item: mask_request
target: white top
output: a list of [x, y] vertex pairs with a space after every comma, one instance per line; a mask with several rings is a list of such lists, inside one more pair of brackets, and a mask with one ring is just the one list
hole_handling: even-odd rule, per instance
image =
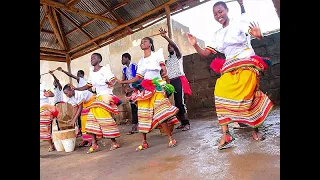
[[182, 54], [180, 59], [178, 59], [175, 51], [174, 50], [174, 54], [169, 56], [168, 60], [166, 60], [166, 66], [169, 80], [170, 79], [177, 78], [177, 77], [184, 76], [185, 74], [183, 68], [183, 59]]
[[80, 77], [79, 78], [78, 87], [82, 87], [86, 85], [87, 83], [87, 82], [84, 78]]
[[143, 75], [144, 79], [149, 79], [151, 80], [155, 78], [161, 78], [160, 72], [161, 70], [160, 64], [165, 62], [162, 49], [160, 49], [156, 52], [151, 52], [151, 54], [149, 57], [145, 58], [141, 58], [138, 64], [137, 74]]
[[106, 83], [113, 79], [115, 77], [111, 70], [109, 65], [105, 65], [107, 66], [102, 66], [100, 70], [96, 72], [93, 71], [93, 67], [90, 68], [88, 79], [88, 83], [92, 84], [96, 91], [98, 96], [100, 95], [109, 94], [113, 94], [112, 89], [113, 91], [113, 88], [109, 88], [107, 84]]
[[58, 87], [53, 89], [54, 91], [54, 103], [55, 105], [58, 101], [59, 102], [63, 101], [63, 93], [61, 89], [60, 91]]
[[49, 98], [44, 96], [44, 91], [48, 91], [49, 89], [44, 85], [46, 84], [40, 83], [40, 105], [45, 103], [49, 103]]
[[89, 91], [75, 91], [75, 95], [73, 97], [69, 98], [68, 98], [67, 102], [73, 106], [77, 106], [83, 102], [88, 102], [90, 99], [92, 95], [93, 97], [93, 93], [92, 93]]
[[[208, 46], [213, 48], [220, 52], [225, 54], [226, 55], [226, 59], [230, 59], [234, 57], [235, 56], [237, 56], [237, 58], [244, 58], [249, 57], [256, 54], [252, 48], [251, 43], [251, 37], [249, 33], [248, 34], [250, 22], [247, 17], [245, 13], [243, 13], [240, 19], [230, 21], [228, 26], [220, 29], [214, 33], [214, 39]], [[248, 49], [249, 47], [249, 50], [245, 50], [246, 48]]]

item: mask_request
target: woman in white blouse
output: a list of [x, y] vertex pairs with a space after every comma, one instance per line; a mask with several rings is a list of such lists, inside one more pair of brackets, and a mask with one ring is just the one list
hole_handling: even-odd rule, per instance
[[[263, 123], [273, 106], [272, 102], [264, 93], [259, 90], [259, 79], [260, 73], [268, 68], [268, 61], [256, 55], [250, 44], [250, 35], [260, 40], [262, 36], [260, 28], [257, 24], [246, 22], [245, 13], [240, 16], [243, 18], [238, 21], [230, 21], [228, 15], [229, 10], [225, 2], [219, 1], [214, 4], [213, 9], [214, 19], [221, 24], [223, 27], [214, 33], [213, 42], [205, 49], [200, 48], [195, 37], [188, 33], [187, 36], [190, 43], [202, 57], [207, 57], [211, 54], [217, 54], [217, 51], [225, 54], [226, 60], [212, 63], [218, 69], [221, 76], [216, 82], [214, 91], [215, 99], [215, 105], [219, 123], [223, 132], [223, 136], [218, 146], [219, 151], [228, 147], [228, 144], [234, 140], [234, 137], [229, 133], [228, 124], [235, 122], [245, 124], [254, 129], [253, 136], [254, 140], [263, 140], [263, 138], [258, 132], [258, 127]], [[239, 3], [243, 10], [242, 0], [238, 0]]]
[[[169, 139], [168, 146], [173, 147], [177, 145], [176, 140], [172, 136], [172, 134], [167, 125], [173, 124], [174, 125], [179, 123], [179, 122], [175, 115], [179, 111], [176, 107], [171, 105], [170, 101], [166, 98], [165, 89], [166, 82], [161, 79], [166, 76], [167, 76], [167, 72], [164, 61], [164, 57], [162, 51], [154, 52], [153, 40], [147, 36], [141, 40], [140, 48], [144, 51], [144, 57], [139, 60], [138, 67], [136, 77], [130, 80], [120, 81], [118, 83], [124, 84], [128, 84], [133, 83], [134, 88], [135, 87], [139, 86], [143, 87], [137, 89], [135, 94], [134, 92], [130, 100], [137, 101], [138, 111], [138, 128], [139, 132], [143, 134], [143, 141], [141, 145], [136, 148], [137, 151], [145, 149], [149, 147], [146, 138], [146, 134], [150, 132], [155, 128], [156, 128], [160, 125], [162, 126]], [[161, 70], [163, 70], [161, 75], [160, 72]]]
[[[112, 118], [111, 113], [115, 114], [119, 113], [117, 106], [121, 103], [120, 99], [114, 96], [112, 90], [113, 85], [116, 83], [116, 79], [109, 66], [101, 66], [100, 63], [102, 60], [101, 54], [97, 53], [93, 53], [91, 57], [91, 66], [88, 79], [86, 86], [74, 88], [74, 90], [84, 91], [90, 89], [91, 87], [95, 87], [97, 94], [95, 101], [89, 106], [90, 110], [88, 114], [86, 123], [85, 130], [87, 134], [91, 134], [92, 138], [92, 145], [88, 151], [89, 154], [99, 149], [96, 140], [96, 136], [100, 136], [111, 139], [112, 142], [110, 151], [119, 148], [120, 146], [115, 139], [116, 138], [120, 137], [120, 133], [116, 123], [114, 119]], [[113, 99], [112, 103], [107, 103], [104, 101], [104, 97], [107, 97], [112, 95]]]

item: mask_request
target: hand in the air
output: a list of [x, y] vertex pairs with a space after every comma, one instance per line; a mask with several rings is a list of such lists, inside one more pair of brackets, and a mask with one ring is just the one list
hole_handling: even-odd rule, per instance
[[262, 38], [262, 36], [260, 28], [258, 22], [257, 24], [254, 22], [249, 24], [251, 25], [249, 26], [250, 30], [250, 32], [249, 30], [251, 36], [258, 38], [260, 41]]
[[189, 33], [186, 33], [189, 43], [193, 46], [197, 43], [196, 37]]
[[159, 31], [160, 31], [162, 37], [166, 37], [167, 35], [166, 36], [167, 31], [161, 27]]

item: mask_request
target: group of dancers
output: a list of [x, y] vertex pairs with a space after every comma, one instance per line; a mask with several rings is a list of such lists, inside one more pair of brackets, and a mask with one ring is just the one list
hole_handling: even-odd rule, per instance
[[[183, 71], [183, 65], [182, 54], [177, 45], [166, 35], [166, 31], [161, 28], [160, 33], [168, 42], [169, 57], [166, 61], [162, 51], [155, 51], [154, 40], [149, 37], [142, 38], [140, 45], [143, 55], [138, 64], [132, 63], [130, 54], [126, 53], [122, 55], [123, 75], [121, 80], [117, 79], [108, 66], [101, 66], [102, 55], [94, 52], [91, 56], [91, 66], [87, 81], [80, 77], [83, 73], [79, 73], [75, 76], [59, 68], [57, 69], [78, 80], [78, 87], [68, 84], [63, 87], [63, 92], [68, 98], [68, 102], [74, 106], [74, 115], [69, 123], [74, 126], [81, 116], [81, 129], [83, 141], [81, 145], [90, 147], [87, 153], [92, 153], [99, 149], [97, 142], [98, 137], [111, 139], [111, 145], [110, 150], [114, 150], [120, 147], [116, 139], [121, 135], [112, 114], [120, 113], [117, 107], [123, 102], [113, 94], [112, 87], [117, 83], [122, 84], [123, 90], [131, 104], [133, 125], [131, 131], [127, 134], [132, 134], [138, 132], [142, 134], [142, 142], [135, 150], [139, 151], [149, 148], [146, 135], [156, 128], [161, 128], [168, 138], [168, 147], [174, 147], [178, 144], [168, 127], [180, 123], [179, 129], [186, 131], [190, 129], [190, 123], [186, 116], [185, 99], [193, 93]], [[270, 66], [270, 60], [257, 56], [251, 46], [251, 36], [259, 39], [263, 38], [259, 25], [253, 22], [246, 21], [244, 8], [242, 0], [238, 0], [241, 8], [241, 20], [231, 22], [227, 14], [229, 10], [225, 2], [220, 1], [215, 3], [213, 7], [214, 18], [223, 27], [214, 33], [214, 41], [204, 49], [198, 46], [196, 37], [187, 32], [188, 41], [203, 58], [212, 55], [216, 58], [211, 63], [211, 68], [222, 76], [216, 82], [214, 91], [216, 112], [223, 135], [218, 146], [219, 150], [225, 149], [235, 139], [229, 132], [228, 124], [233, 123], [243, 124], [253, 129], [253, 139], [258, 140], [263, 140], [263, 136], [258, 132], [258, 128], [266, 118], [273, 105], [269, 98], [259, 90], [259, 75]], [[48, 103], [48, 98], [56, 95], [40, 83], [40, 139], [50, 142], [50, 151], [55, 149], [51, 139], [51, 121], [58, 113], [56, 108]], [[175, 105], [172, 105], [168, 98], [174, 95]], [[96, 90], [93, 94], [92, 87]], [[225, 58], [221, 58], [223, 53]]]

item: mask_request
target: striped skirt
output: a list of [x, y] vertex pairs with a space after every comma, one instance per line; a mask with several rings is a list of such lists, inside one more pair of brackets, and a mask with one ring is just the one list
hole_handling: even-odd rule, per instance
[[51, 140], [51, 134], [52, 134], [51, 130], [52, 126], [52, 122], [53, 118], [57, 116], [57, 110], [54, 106], [47, 104], [43, 104], [45, 105], [40, 106], [40, 140], [47, 140], [45, 141]]
[[152, 92], [144, 90], [137, 96], [138, 98], [137, 102], [138, 110], [138, 126], [139, 132], [144, 133], [148, 133], [150, 132], [159, 125], [164, 122], [167, 121], [168, 125], [174, 125], [179, 123], [179, 122], [175, 115], [177, 114], [178, 110], [178, 108], [174, 106], [170, 103], [169, 99], [165, 97], [165, 92], [161, 91], [156, 91]]
[[[242, 67], [239, 67], [242, 62], [246, 63], [250, 63], [250, 61], [254, 61], [254, 59], [244, 61], [238, 60], [238, 62], [226, 64], [230, 66], [224, 69], [230, 69], [229, 71], [225, 71], [222, 75], [216, 82], [215, 91], [214, 90], [215, 98], [215, 103], [217, 115], [218, 117], [219, 125], [223, 126], [233, 122], [242, 123], [254, 128], [260, 126], [264, 121], [271, 110], [273, 106], [273, 104], [267, 95], [259, 90], [259, 70], [252, 64], [250, 68], [246, 64]], [[238, 68], [233, 67], [235, 64]], [[262, 65], [260, 69], [262, 69]]]
[[120, 137], [120, 133], [116, 123], [114, 119], [112, 118], [111, 113], [116, 114], [120, 113], [119, 112], [116, 105], [115, 104], [111, 105], [105, 103], [102, 96], [98, 96], [95, 100], [89, 107], [90, 109], [87, 115], [86, 121], [85, 124], [85, 132], [87, 133], [94, 134], [98, 136], [101, 136], [105, 138], [115, 138]]

